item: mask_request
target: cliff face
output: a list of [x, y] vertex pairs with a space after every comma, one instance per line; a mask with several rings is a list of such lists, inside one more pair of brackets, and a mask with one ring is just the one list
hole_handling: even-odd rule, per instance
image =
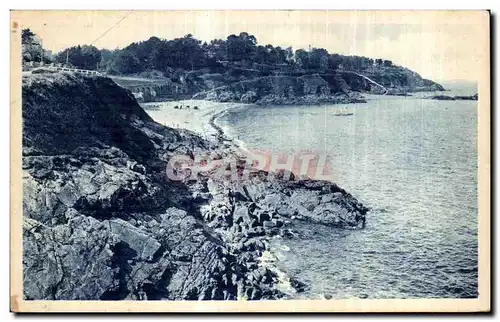
[[419, 74], [403, 67], [397, 66], [393, 66], [389, 67], [379, 67], [379, 68], [362, 72], [362, 74], [379, 84], [385, 87], [394, 93], [405, 93], [427, 91], [442, 91], [445, 89], [439, 84], [427, 79], [422, 78]]
[[153, 142], [140, 130], [132, 124], [142, 122], [152, 123], [152, 119], [137, 105], [129, 92], [119, 87], [112, 81], [106, 78], [79, 78], [67, 73], [38, 74], [23, 78], [23, 146], [26, 151], [33, 149], [29, 154], [68, 154], [77, 149], [115, 147], [138, 159], [151, 157], [154, 152]]
[[67, 300], [173, 300], [274, 299], [291, 295], [278, 290], [278, 284], [285, 282], [292, 286], [292, 292], [300, 291], [300, 283], [291, 279], [284, 280], [272, 264], [260, 259], [267, 250], [267, 239], [274, 235], [293, 236], [293, 221], [300, 220], [338, 227], [359, 227], [368, 210], [348, 193], [331, 183], [308, 180], [294, 182], [264, 179], [261, 172], [245, 181], [235, 183], [202, 176], [195, 181], [170, 181], [165, 174], [167, 162], [177, 154], [189, 155], [210, 151], [224, 157], [233, 152], [218, 142], [208, 142], [187, 131], [173, 129], [154, 123], [136, 102], [131, 94], [107, 78], [87, 76], [75, 76], [63, 73], [33, 75], [23, 79], [23, 291], [26, 299]]
[[[418, 74], [406, 68], [398, 66], [379, 66], [357, 71], [351, 70], [307, 70], [299, 69], [286, 72], [280, 69], [275, 70], [271, 68], [267, 70], [249, 69], [229, 65], [224, 67], [210, 68], [187, 72], [177, 79], [166, 79], [167, 84], [145, 86], [147, 85], [128, 86], [126, 81], [122, 84], [135, 92], [138, 97], [145, 101], [172, 99], [185, 99], [189, 97], [224, 102], [238, 102], [262, 104], [297, 104], [346, 103], [362, 101], [362, 93], [398, 95], [422, 91], [440, 91], [444, 90], [442, 86], [432, 81], [423, 78]], [[122, 83], [118, 78], [117, 83]]]
[[438, 91], [445, 90], [442, 86], [432, 81], [421, 78], [418, 74], [401, 67], [388, 67], [380, 70], [358, 72], [348, 71], [342, 71], [333, 73], [307, 74], [299, 76], [264, 76], [251, 79], [247, 79], [227, 84], [218, 83], [219, 87], [215, 87], [195, 94], [193, 98], [224, 102], [236, 102], [253, 103], [262, 105], [271, 104], [284, 104], [289, 105], [298, 104], [302, 105], [326, 103], [348, 103], [363, 102], [362, 93], [398, 95], [421, 91]]
[[351, 92], [349, 87], [337, 78], [332, 77], [329, 82], [323, 77], [317, 74], [312, 75], [297, 76], [268, 76], [234, 83], [211, 90], [195, 94], [192, 98], [224, 102], [236, 102], [253, 103], [262, 105], [271, 104], [302, 104], [306, 105], [310, 104], [329, 103], [346, 103], [362, 101], [359, 95], [355, 95]]

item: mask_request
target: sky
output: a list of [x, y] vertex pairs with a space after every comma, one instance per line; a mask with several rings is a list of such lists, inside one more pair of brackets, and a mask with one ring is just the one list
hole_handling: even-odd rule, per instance
[[388, 59], [417, 72], [423, 77], [435, 80], [478, 80], [489, 51], [489, 35], [488, 14], [483, 11], [288, 11], [13, 11], [10, 18], [24, 28], [29, 28], [41, 37], [44, 47], [55, 52], [74, 45], [92, 44], [97, 47], [110, 49], [121, 48], [133, 42], [146, 40], [152, 36], [167, 39], [181, 37], [189, 33], [204, 42], [218, 37], [224, 39], [229, 35], [245, 31], [255, 36], [260, 44], [286, 47], [291, 46], [295, 49], [312, 47], [325, 48], [331, 53]]

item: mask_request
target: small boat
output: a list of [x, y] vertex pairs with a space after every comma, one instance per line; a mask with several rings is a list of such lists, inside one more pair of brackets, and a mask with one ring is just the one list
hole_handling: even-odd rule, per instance
[[342, 107], [337, 109], [333, 112], [334, 117], [335, 116], [349, 116], [355, 114], [352, 112], [348, 111], [346, 107]]

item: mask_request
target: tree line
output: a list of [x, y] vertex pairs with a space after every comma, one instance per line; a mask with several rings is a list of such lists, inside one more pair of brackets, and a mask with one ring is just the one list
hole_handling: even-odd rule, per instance
[[[61, 63], [67, 63], [81, 69], [98, 69], [111, 74], [134, 74], [154, 70], [170, 74], [178, 70], [196, 70], [209, 67], [219, 67], [225, 64], [234, 64], [243, 68], [266, 67], [272, 68], [282, 66], [295, 69], [335, 70], [339, 69], [352, 70], [364, 70], [372, 67], [385, 66], [392, 66], [392, 62], [388, 60], [370, 58], [358, 56], [347, 56], [336, 54], [331, 54], [324, 48], [313, 48], [307, 51], [303, 49], [294, 50], [290, 47], [284, 48], [278, 46], [258, 44], [256, 37], [245, 32], [241, 32], [238, 36], [233, 34], [224, 39], [215, 39], [208, 42], [203, 42], [195, 38], [191, 33], [182, 37], [169, 40], [152, 37], [145, 41], [135, 42], [122, 49], [111, 50], [105, 49], [100, 50], [91, 45], [76, 46], [65, 49], [55, 56], [55, 61]], [[25, 43], [23, 29], [23, 44]]]

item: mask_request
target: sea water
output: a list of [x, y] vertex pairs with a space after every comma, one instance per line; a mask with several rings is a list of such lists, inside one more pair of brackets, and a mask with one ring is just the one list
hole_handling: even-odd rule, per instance
[[[294, 223], [300, 237], [287, 240], [273, 240], [272, 245], [279, 258], [279, 266], [288, 273], [309, 285], [306, 291], [296, 296], [300, 298], [320, 298], [327, 295], [337, 298], [445, 298], [477, 297], [478, 260], [477, 151], [477, 101], [440, 101], [420, 98], [436, 93], [419, 93], [412, 97], [370, 96], [368, 103], [345, 105], [355, 114], [351, 116], [334, 116], [339, 105], [303, 106], [279, 106], [253, 107], [228, 113], [217, 121], [232, 136], [244, 142], [247, 148], [289, 154], [308, 150], [328, 155], [335, 182], [351, 193], [371, 209], [368, 215], [365, 229], [348, 231], [315, 224]], [[453, 84], [446, 86], [452, 90], [439, 94], [452, 95], [474, 95], [477, 91], [474, 84]]]

